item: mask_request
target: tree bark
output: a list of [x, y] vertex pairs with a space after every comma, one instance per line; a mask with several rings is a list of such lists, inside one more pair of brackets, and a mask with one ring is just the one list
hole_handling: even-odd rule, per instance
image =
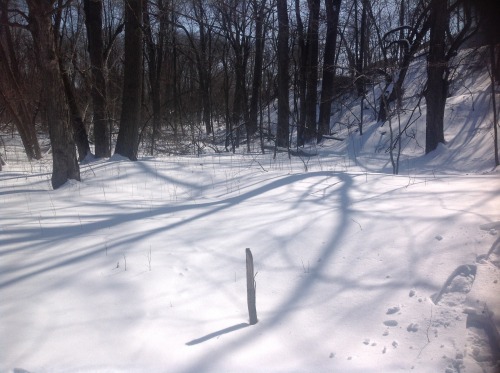
[[203, 113], [203, 121], [207, 135], [213, 133], [211, 99], [210, 94], [211, 89], [210, 66], [211, 62], [209, 57], [210, 53], [210, 46], [209, 41], [211, 37], [211, 31], [207, 27], [205, 11], [204, 5], [201, 0], [197, 0], [197, 2], [194, 6], [196, 11], [195, 12], [199, 29], [200, 41], [200, 54], [198, 60], [198, 66], [200, 82], [201, 97]]
[[246, 50], [247, 46], [241, 45], [234, 50], [235, 54], [234, 68], [235, 70], [235, 86], [233, 106], [233, 123], [237, 126], [236, 131], [236, 146], [239, 147], [240, 133], [241, 124], [248, 123], [247, 119], [248, 115], [247, 108], [246, 74], [246, 70], [248, 57], [248, 54]]
[[89, 53], [91, 65], [92, 83], [91, 94], [92, 98], [95, 152], [95, 157], [109, 157], [111, 153], [110, 146], [110, 127], [107, 109], [107, 92], [104, 53], [104, 45], [102, 31], [102, 0], [84, 0], [84, 7]]
[[278, 105], [278, 114], [277, 135], [276, 144], [280, 147], [289, 147], [289, 77], [288, 73], [289, 65], [288, 47], [289, 29], [287, 6], [287, 0], [277, 0], [278, 28]]
[[249, 123], [248, 127], [249, 135], [255, 134], [258, 128], [258, 106], [260, 99], [260, 93], [262, 80], [263, 53], [265, 40], [263, 37], [263, 25], [264, 9], [266, 4], [266, 0], [259, 0], [261, 1], [254, 0], [253, 4], [254, 8], [255, 28], [255, 53], [251, 101], [250, 104]]
[[29, 10], [29, 28], [33, 36], [35, 48], [35, 52], [41, 75], [42, 85], [45, 90], [41, 104], [48, 124], [53, 156], [52, 187], [57, 189], [70, 179], [80, 180], [80, 173], [71, 129], [67, 103], [63, 94], [64, 90], [62, 79], [55, 47], [54, 33], [52, 27], [51, 16], [53, 9], [53, 1], [26, 0]]
[[29, 160], [42, 158], [39, 143], [37, 138], [34, 124], [31, 117], [26, 103], [24, 94], [20, 86], [20, 82], [14, 77], [11, 66], [7, 60], [6, 53], [0, 41], [0, 74], [2, 78], [0, 81], [0, 99], [12, 117], [22, 141], [26, 154]]
[[327, 27], [324, 53], [323, 72], [320, 107], [318, 135], [317, 140], [319, 143], [322, 139], [323, 135], [329, 134], [330, 130], [330, 121], [331, 109], [335, 88], [334, 89], [335, 66], [335, 56], [338, 24], [341, 2], [341, 0], [325, 0], [325, 4], [327, 20]]
[[255, 325], [258, 321], [256, 307], [256, 289], [253, 258], [250, 248], [246, 248], [246, 266], [247, 288], [247, 303], [249, 314], [249, 325]]
[[447, 2], [440, 0], [432, 0], [430, 11], [430, 47], [427, 62], [427, 88], [425, 96], [427, 105], [426, 126], [426, 145], [425, 150], [426, 154], [436, 149], [439, 143], [444, 143], [444, 112], [445, 108], [448, 84], [446, 75], [447, 71], [447, 63], [445, 55], [445, 36], [447, 21]]
[[86, 129], [83, 121], [83, 117], [77, 103], [73, 87], [68, 73], [64, 68], [61, 59], [59, 58], [60, 71], [61, 71], [64, 90], [67, 100], [70, 113], [71, 122], [74, 136], [74, 140], [76, 144], [79, 156], [79, 161], [83, 161], [87, 156], [91, 154], [90, 146]]
[[[359, 41], [357, 37], [356, 41], [357, 51], [356, 55], [355, 78], [355, 84], [357, 91], [359, 97], [364, 97], [365, 92], [365, 88], [366, 78], [364, 72], [364, 63], [367, 45], [366, 41], [367, 35], [367, 11], [368, 5], [367, 0], [362, 0], [361, 19], [359, 30]], [[356, 24], [356, 31], [358, 28]], [[357, 11], [357, 5], [356, 8]]]
[[307, 34], [307, 64], [306, 68], [307, 80], [306, 84], [307, 88], [306, 95], [306, 122], [305, 141], [307, 142], [316, 137], [317, 131], [317, 122], [316, 118], [317, 110], [318, 84], [318, 68], [319, 46], [319, 24], [320, 0], [308, 0], [309, 10], [309, 20]]
[[[153, 37], [153, 32], [146, 0], [143, 2], [144, 9], [143, 13], [144, 19], [144, 27], [147, 50], [148, 74], [153, 115], [151, 142], [151, 147], [150, 151], [151, 155], [154, 155], [155, 144], [157, 135], [161, 125], [162, 110], [161, 109], [161, 94], [160, 85], [163, 60], [163, 53], [164, 35], [166, 31], [165, 26], [165, 14], [159, 14], [158, 17], [160, 19], [159, 28], [156, 42]], [[159, 12], [166, 13], [164, 8], [161, 0], [158, 2]]]
[[76, 144], [79, 156], [79, 160], [82, 161], [91, 153], [88, 138], [87, 131], [84, 124], [82, 115], [75, 96], [74, 87], [68, 69], [65, 68], [65, 61], [63, 61], [63, 41], [60, 33], [61, 28], [62, 14], [64, 7], [63, 0], [58, 0], [55, 13], [53, 29], [56, 48], [56, 53], [58, 57], [59, 69], [61, 73], [61, 77], [63, 82], [64, 92], [67, 100], [74, 140]]
[[122, 99], [122, 106], [119, 132], [115, 149], [115, 153], [128, 158], [133, 161], [137, 160], [139, 141], [139, 128], [141, 116], [142, 76], [142, 59], [143, 55], [142, 40], [142, 0], [125, 0], [125, 50], [124, 77]]
[[8, 10], [9, 0], [1, 2], [0, 11], [0, 75], [2, 78], [0, 81], [0, 99], [3, 101], [6, 108], [12, 117], [21, 138], [27, 156], [29, 160], [36, 159], [41, 159], [41, 152], [34, 124], [27, 105], [25, 94], [22, 87], [21, 76], [12, 38], [8, 24]]
[[295, 13], [298, 43], [298, 58], [299, 62], [298, 73], [298, 96], [299, 100], [297, 132], [298, 138], [298, 145], [304, 145], [305, 141], [306, 115], [306, 102], [307, 80], [307, 68], [306, 68], [308, 57], [305, 33], [302, 18], [300, 12], [300, 0], [295, 0]]

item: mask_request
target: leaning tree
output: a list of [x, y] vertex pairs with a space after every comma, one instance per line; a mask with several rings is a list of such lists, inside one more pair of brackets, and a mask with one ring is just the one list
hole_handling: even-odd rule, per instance
[[53, 188], [57, 189], [70, 179], [80, 180], [80, 174], [70, 122], [68, 106], [64, 92], [64, 87], [56, 50], [55, 39], [51, 16], [54, 11], [55, 0], [47, 1], [27, 0], [29, 12], [29, 29], [33, 37], [35, 54], [40, 72], [41, 83], [45, 91], [41, 98], [41, 105], [49, 131], [53, 157], [52, 184]]

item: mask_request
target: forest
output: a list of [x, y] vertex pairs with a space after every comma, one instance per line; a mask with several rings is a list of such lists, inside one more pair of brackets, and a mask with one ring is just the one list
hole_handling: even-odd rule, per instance
[[500, 373], [500, 180], [498, 127], [500, 67], [500, 11], [493, 0], [0, 0], [0, 373], [132, 373], [155, 372], [192, 373], [268, 373], [339, 372]]
[[[341, 105], [345, 92], [354, 92], [362, 107], [370, 108], [381, 123], [397, 117], [405, 94], [404, 84], [409, 65], [423, 55], [427, 61], [427, 76], [421, 85], [420, 96], [427, 103], [425, 152], [429, 153], [444, 141], [443, 116], [452, 69], [449, 63], [462, 46], [489, 46], [489, 68], [493, 85], [500, 80], [499, 13], [494, 1], [443, 0], [306, 0], [122, 0], [2, 0], [0, 11], [0, 114], [2, 133], [18, 131], [28, 159], [40, 159], [43, 153], [39, 141], [40, 135], [49, 134], [53, 158], [52, 185], [56, 189], [70, 179], [80, 180], [79, 163], [91, 156], [104, 159], [114, 153], [136, 161], [139, 154], [197, 154], [205, 148], [223, 145], [225, 151], [232, 152], [241, 147], [250, 151], [250, 143], [258, 143], [262, 152], [268, 148], [289, 149], [335, 137], [336, 125], [330, 120], [335, 108]], [[363, 116], [355, 124], [363, 135]], [[376, 90], [372, 100], [365, 99], [368, 92]], [[495, 159], [498, 166], [498, 149], [495, 141]]]

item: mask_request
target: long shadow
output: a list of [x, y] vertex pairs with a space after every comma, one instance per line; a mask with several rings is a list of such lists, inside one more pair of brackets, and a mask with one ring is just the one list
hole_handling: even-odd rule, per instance
[[[81, 237], [102, 229], [109, 228], [131, 221], [138, 221], [149, 218], [196, 210], [200, 211], [186, 219], [161, 226], [157, 228], [135, 233], [133, 238], [127, 235], [118, 240], [110, 245], [109, 250], [124, 242], [138, 241], [146, 236], [150, 237], [164, 231], [173, 229], [208, 217], [268, 192], [289, 184], [320, 176], [335, 176], [339, 178], [346, 184], [342, 189], [341, 210], [345, 212], [350, 203], [347, 197], [347, 191], [352, 183], [350, 176], [324, 171], [305, 174], [290, 175], [272, 181], [236, 196], [229, 197], [223, 200], [194, 204], [184, 204], [177, 206], [162, 205], [151, 210], [139, 211], [125, 214], [103, 214], [100, 220], [84, 224], [80, 227], [64, 227], [64, 231], [61, 227], [44, 228], [44, 236], [47, 243], [63, 240], [71, 240], [77, 237]], [[102, 248], [96, 248], [89, 251], [85, 251], [70, 258], [52, 260], [55, 258], [42, 259], [43, 262], [50, 261], [44, 265], [41, 261], [35, 264], [44, 266], [0, 282], [0, 288], [6, 287], [54, 269], [74, 264], [102, 252]], [[34, 229], [32, 237], [25, 237], [26, 240], [38, 237], [38, 230]], [[6, 252], [0, 252], [1, 257]]]
[[250, 325], [247, 323], [240, 323], [217, 331], [206, 335], [202, 337], [192, 340], [186, 343], [186, 345], [190, 346], [202, 343], [209, 340], [220, 336], [232, 332], [248, 327]]
[[[275, 314], [269, 317], [264, 324], [268, 331], [292, 315], [294, 310], [307, 296], [318, 282], [323, 280], [327, 274], [325, 270], [328, 263], [332, 261], [337, 253], [332, 248], [339, 247], [346, 236], [346, 228], [352, 215], [354, 206], [359, 200], [352, 197], [354, 177], [363, 177], [363, 174], [353, 176], [348, 174], [322, 171], [290, 175], [253, 185], [255, 189], [244, 191], [240, 195], [227, 197], [219, 200], [195, 204], [183, 203], [179, 205], [170, 205], [166, 204], [152, 208], [119, 214], [101, 214], [99, 221], [84, 223], [79, 226], [44, 228], [44, 237], [46, 244], [63, 239], [71, 240], [76, 237], [83, 237], [91, 233], [107, 228], [115, 227], [127, 222], [170, 215], [181, 212], [194, 212], [186, 218], [153, 228], [125, 234], [110, 244], [110, 250], [124, 243], [138, 242], [145, 237], [157, 234], [204, 219], [281, 187], [298, 182], [325, 176], [335, 178], [329, 186], [320, 191], [337, 196], [335, 206], [325, 206], [339, 214], [339, 222], [331, 229], [328, 243], [320, 254], [321, 262], [314, 264], [310, 275], [297, 283], [290, 293], [278, 306]], [[0, 288], [4, 288], [53, 269], [76, 264], [102, 252], [102, 248], [77, 248], [69, 258], [51, 257], [48, 262], [44, 260], [36, 262], [35, 268], [6, 280], [0, 282]], [[191, 364], [185, 372], [203, 372], [208, 367], [216, 367], [228, 352], [240, 350], [258, 337], [257, 333], [252, 333], [248, 331], [239, 335], [228, 349], [228, 346], [218, 347]], [[225, 334], [245, 328], [249, 325], [243, 322], [184, 343], [188, 346], [196, 345]], [[25, 236], [26, 240], [39, 238], [39, 228], [32, 227], [32, 236]], [[405, 187], [396, 187], [387, 192], [377, 194], [378, 197], [386, 195]], [[300, 203], [298, 202], [293, 206], [300, 212]], [[365, 202], [376, 196], [361, 199]], [[339, 277], [344, 283], [346, 279]], [[321, 203], [328, 201], [323, 199]]]
[[[322, 175], [335, 176], [341, 181], [341, 185], [339, 189], [334, 191], [339, 195], [340, 206], [336, 207], [340, 214], [340, 220], [336, 228], [332, 229], [331, 238], [319, 256], [323, 259], [314, 265], [311, 271], [311, 276], [304, 280], [299, 282], [296, 286], [277, 308], [277, 312], [268, 319], [265, 324], [266, 329], [269, 330], [273, 328], [278, 324], [283, 322], [292, 315], [295, 308], [307, 295], [317, 282], [325, 267], [336, 254], [332, 247], [337, 247], [344, 237], [346, 227], [351, 215], [351, 207], [352, 202], [349, 192], [353, 184], [352, 176], [344, 173], [318, 172], [312, 172], [308, 174], [289, 176], [276, 182], [270, 183], [272, 185], [276, 184], [282, 185], [285, 180], [299, 181], [314, 176]], [[211, 351], [210, 354], [205, 355], [183, 370], [183, 373], [191, 373], [204, 371], [208, 367], [216, 367], [222, 358], [228, 354], [227, 345], [226, 347]], [[231, 349], [232, 352], [242, 349], [258, 336], [255, 334], [247, 335], [231, 343]], [[252, 197], [259, 188], [248, 193], [247, 198]]]

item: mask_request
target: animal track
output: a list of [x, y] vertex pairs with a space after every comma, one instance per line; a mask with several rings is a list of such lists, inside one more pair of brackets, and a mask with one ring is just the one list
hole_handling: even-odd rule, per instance
[[394, 314], [400, 311], [400, 307], [399, 306], [396, 306], [389, 308], [386, 313], [386, 314], [391, 315], [389, 314]]
[[387, 320], [383, 322], [384, 325], [394, 327], [398, 325], [398, 321], [394, 320]]

